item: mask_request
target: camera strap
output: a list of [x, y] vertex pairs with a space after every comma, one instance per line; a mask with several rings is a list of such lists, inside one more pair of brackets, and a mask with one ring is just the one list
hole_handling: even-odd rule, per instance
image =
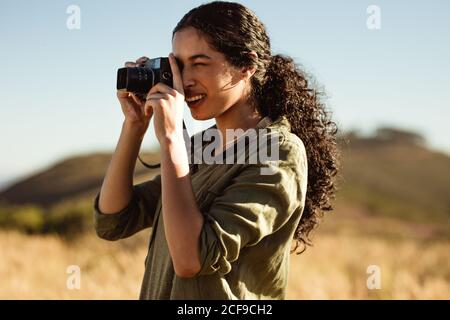
[[[148, 164], [141, 159], [138, 153], [138, 158], [139, 160], [142, 164], [144, 166], [147, 168], [151, 169], [155, 169], [160, 168], [161, 164], [160, 163], [154, 164]], [[186, 133], [187, 131], [187, 130], [184, 120], [183, 121], [183, 129], [184, 129]]]

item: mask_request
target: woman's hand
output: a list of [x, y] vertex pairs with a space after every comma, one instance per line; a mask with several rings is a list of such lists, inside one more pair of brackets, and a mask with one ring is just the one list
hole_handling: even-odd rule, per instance
[[147, 108], [152, 108], [154, 115], [154, 121], [155, 133], [161, 146], [164, 147], [167, 142], [175, 140], [183, 142], [183, 112], [185, 100], [182, 80], [180, 72], [174, 56], [170, 53], [169, 58], [173, 79], [173, 88], [169, 87], [161, 82], [152, 87], [147, 96], [147, 100], [144, 107]]
[[[145, 101], [140, 100], [135, 94], [123, 91], [117, 91], [117, 96], [121, 106], [122, 111], [125, 117], [125, 123], [129, 126], [135, 128], [143, 136], [148, 128], [150, 120], [153, 114], [153, 109], [149, 106], [145, 107]], [[133, 62], [126, 62], [124, 67], [133, 67], [142, 66], [149, 59], [146, 57], [142, 57]]]

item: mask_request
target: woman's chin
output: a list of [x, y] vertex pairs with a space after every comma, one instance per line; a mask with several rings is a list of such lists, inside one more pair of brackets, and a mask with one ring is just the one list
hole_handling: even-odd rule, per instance
[[211, 119], [211, 117], [205, 114], [200, 113], [195, 110], [191, 110], [191, 115], [193, 119], [198, 120], [202, 120], [200, 121], [207, 120]]

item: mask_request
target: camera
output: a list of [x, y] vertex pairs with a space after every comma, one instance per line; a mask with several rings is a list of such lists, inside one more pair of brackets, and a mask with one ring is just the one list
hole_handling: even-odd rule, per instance
[[117, 76], [117, 90], [123, 90], [129, 92], [135, 93], [141, 100], [145, 100], [146, 95], [151, 88], [158, 83], [161, 82], [173, 88], [173, 79], [170, 64], [168, 57], [159, 57], [157, 58], [149, 59], [142, 65], [138, 67], [126, 67], [118, 69]]

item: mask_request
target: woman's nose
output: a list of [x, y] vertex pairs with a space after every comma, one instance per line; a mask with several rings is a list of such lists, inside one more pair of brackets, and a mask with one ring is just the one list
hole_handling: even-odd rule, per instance
[[191, 87], [195, 86], [195, 81], [191, 74], [189, 72], [185, 72], [183, 69], [182, 76], [183, 85], [186, 87]]
[[194, 87], [195, 85], [195, 81], [191, 78], [187, 78], [183, 77], [183, 84], [185, 88], [187, 88]]

